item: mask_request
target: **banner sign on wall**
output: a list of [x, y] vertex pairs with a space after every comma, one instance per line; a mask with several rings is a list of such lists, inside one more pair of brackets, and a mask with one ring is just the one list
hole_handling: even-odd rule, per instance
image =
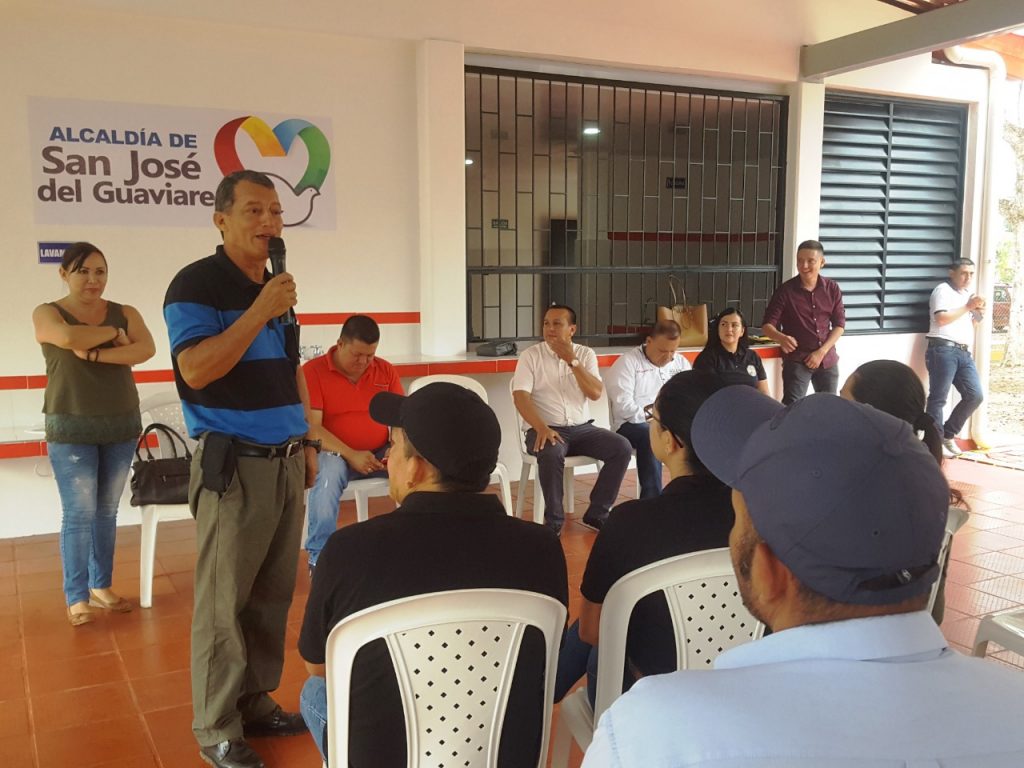
[[334, 177], [331, 172], [330, 121], [320, 117], [300, 117], [235, 111], [52, 99], [29, 99], [29, 120], [35, 223], [59, 225], [210, 226], [216, 188], [223, 176], [241, 169], [259, 170], [272, 178], [283, 206], [285, 225], [334, 230], [336, 223]]
[[38, 260], [40, 264], [59, 264], [62, 260], [65, 250], [73, 243], [67, 242], [38, 242]]

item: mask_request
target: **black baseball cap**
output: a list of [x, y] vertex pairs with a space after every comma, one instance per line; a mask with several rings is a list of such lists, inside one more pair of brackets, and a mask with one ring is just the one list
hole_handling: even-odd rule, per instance
[[372, 419], [388, 426], [402, 428], [418, 453], [444, 476], [473, 485], [485, 486], [496, 465], [501, 441], [501, 432], [498, 420], [492, 409], [474, 392], [451, 382], [438, 382], [425, 386], [408, 396], [387, 392], [380, 392], [371, 399], [369, 410]]

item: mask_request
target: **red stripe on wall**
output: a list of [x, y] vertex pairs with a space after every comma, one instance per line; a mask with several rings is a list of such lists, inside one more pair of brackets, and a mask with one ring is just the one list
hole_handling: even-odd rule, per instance
[[7, 459], [33, 457], [38, 457], [45, 454], [45, 444], [38, 441], [32, 442], [6, 443], [0, 443], [0, 459]]
[[607, 233], [608, 239], [614, 241], [673, 242], [728, 243], [753, 242], [761, 242], [773, 240], [778, 236], [772, 233], [692, 233], [611, 231]]
[[21, 375], [23, 376], [0, 376], [0, 390], [18, 390], [27, 389], [27, 376]]
[[173, 371], [169, 369], [164, 370], [133, 371], [133, 378], [136, 383], [161, 383], [174, 381]]
[[[420, 376], [444, 373], [464, 374], [481, 373], [500, 373], [513, 372], [517, 361], [513, 358], [506, 359], [451, 361], [447, 362], [398, 364], [394, 366], [402, 377]], [[0, 390], [21, 390], [44, 389], [46, 385], [46, 376], [12, 376], [0, 377]], [[132, 372], [135, 383], [174, 383], [173, 372], [169, 369]], [[774, 359], [782, 356], [781, 350], [776, 346], [754, 348], [761, 359]], [[598, 354], [598, 367], [603, 368], [611, 366], [618, 357], [618, 354]], [[692, 362], [697, 357], [698, 351], [683, 353]]]

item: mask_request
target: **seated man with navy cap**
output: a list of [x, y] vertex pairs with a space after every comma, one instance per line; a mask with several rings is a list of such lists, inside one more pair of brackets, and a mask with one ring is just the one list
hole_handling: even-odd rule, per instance
[[642, 679], [603, 715], [583, 768], [607, 766], [784, 766], [788, 768], [921, 765], [966, 768], [1024, 765], [1024, 728], [1019, 727], [1024, 674], [952, 651], [925, 609], [938, 566], [950, 491], [941, 470], [907, 423], [875, 409], [826, 394], [815, 394], [786, 408], [748, 387], [727, 387], [709, 398], [698, 412], [691, 429], [694, 446], [706, 466], [732, 489], [736, 520], [729, 541], [743, 604], [774, 633], [720, 654], [712, 670], [680, 672]]
[[[322, 754], [326, 754], [326, 704], [325, 655], [327, 637], [337, 622], [358, 611], [402, 597], [456, 589], [487, 588], [519, 589], [548, 595], [568, 605], [566, 562], [557, 536], [547, 528], [508, 516], [497, 496], [482, 493], [496, 464], [501, 437], [499, 423], [493, 411], [478, 395], [452, 383], [433, 383], [406, 397], [392, 393], [378, 393], [370, 402], [370, 417], [392, 428], [392, 446], [387, 465], [391, 498], [399, 505], [394, 512], [340, 529], [329, 537], [317, 563], [298, 645], [311, 676], [301, 693], [301, 711]], [[349, 757], [351, 766], [381, 768], [407, 765], [403, 708], [389, 653], [382, 640], [361, 649], [352, 672]], [[529, 627], [524, 638], [500, 740], [499, 766], [536, 765], [541, 737], [539, 707], [543, 706], [545, 648], [541, 632]]]

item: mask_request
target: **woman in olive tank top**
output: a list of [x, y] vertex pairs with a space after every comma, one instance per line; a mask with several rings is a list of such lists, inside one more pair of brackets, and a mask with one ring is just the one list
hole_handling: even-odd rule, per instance
[[86, 625], [96, 617], [89, 606], [120, 612], [131, 611], [131, 604], [111, 591], [117, 510], [141, 428], [138, 397], [130, 366], [149, 359], [155, 354], [154, 340], [137, 310], [102, 298], [108, 276], [105, 256], [92, 244], [82, 242], [71, 245], [63, 256], [59, 272], [69, 291], [65, 297], [39, 306], [33, 312], [34, 331], [46, 361], [47, 383], [44, 398], [45, 428], [48, 451], [63, 510], [60, 543], [68, 620], [74, 626]]

